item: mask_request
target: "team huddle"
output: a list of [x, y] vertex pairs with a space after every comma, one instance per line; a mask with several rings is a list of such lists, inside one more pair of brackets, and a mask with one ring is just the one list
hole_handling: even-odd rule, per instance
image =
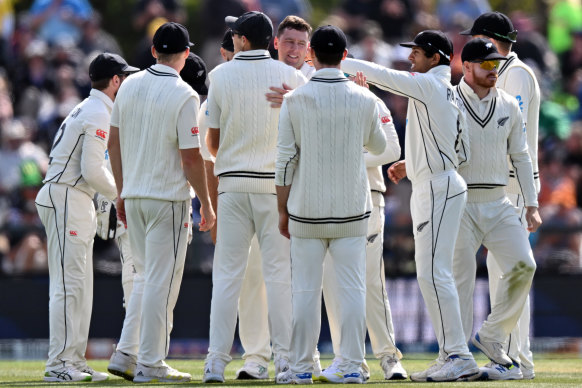
[[[396, 71], [370, 62], [347, 58], [347, 39], [335, 25], [315, 29], [298, 16], [286, 16], [275, 32], [271, 20], [262, 12], [248, 12], [239, 17], [226, 17], [226, 33], [219, 49], [224, 61], [207, 75], [203, 60], [192, 52], [187, 28], [175, 22], [164, 23], [155, 33], [151, 52], [157, 63], [143, 71], [128, 65], [120, 56], [103, 52], [91, 62], [89, 73], [92, 84], [90, 96], [73, 109], [61, 125], [50, 154], [50, 165], [35, 204], [47, 233], [50, 282], [50, 339], [44, 381], [107, 381], [109, 374], [92, 369], [85, 358], [93, 294], [92, 252], [94, 236], [117, 240], [121, 255], [125, 313], [121, 336], [108, 364], [108, 372], [134, 382], [191, 382], [192, 376], [165, 363], [188, 245], [192, 235], [192, 198], [196, 195], [201, 203], [199, 231], [210, 231], [215, 244], [209, 342], [202, 383], [223, 383], [238, 320], [244, 364], [236, 373], [236, 379], [269, 379], [268, 366], [273, 358], [277, 384], [364, 383], [371, 377], [365, 357], [366, 330], [386, 380], [451, 381], [534, 379], [534, 363], [529, 346], [529, 293], [536, 266], [527, 236], [541, 225], [538, 207], [537, 133], [540, 92], [534, 73], [510, 50], [518, 35], [509, 18], [498, 12], [483, 13], [464, 34], [473, 37], [461, 50], [463, 77], [458, 86], [451, 86], [452, 42], [442, 31], [427, 30], [401, 45], [410, 48], [411, 71]], [[392, 163], [387, 176], [396, 184], [406, 176], [412, 183], [411, 209], [418, 283], [438, 342], [439, 356], [426, 370], [407, 374], [400, 361], [385, 283], [383, 253], [385, 184], [381, 166]], [[491, 312], [473, 336], [473, 296], [476, 272], [475, 254], [481, 245], [487, 247]], [[389, 109], [367, 88], [368, 84], [408, 98], [404, 160]], [[322, 370], [318, 348], [323, 294], [333, 343], [334, 361]], [[491, 360], [479, 368], [468, 346], [469, 340]], [[268, 48], [273, 37], [279, 60], [272, 60]]]

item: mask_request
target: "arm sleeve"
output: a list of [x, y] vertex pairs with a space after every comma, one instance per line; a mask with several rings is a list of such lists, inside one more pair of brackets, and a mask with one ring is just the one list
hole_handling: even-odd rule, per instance
[[86, 182], [95, 190], [103, 195], [113, 202], [117, 197], [117, 192], [114, 179], [112, 174], [107, 167], [105, 161], [105, 156], [109, 135], [109, 115], [95, 114], [87, 118], [85, 126], [85, 136], [83, 136], [83, 140], [81, 158], [81, 173]]
[[528, 72], [520, 67], [514, 67], [507, 69], [508, 73], [506, 78], [507, 82], [503, 85], [503, 90], [515, 98], [518, 102], [521, 113], [527, 127], [527, 118], [531, 96], [534, 89], [533, 82]]
[[177, 126], [178, 148], [181, 149], [200, 148], [200, 141], [198, 120], [199, 106], [199, 101], [197, 97], [193, 96], [187, 100], [185, 104], [182, 107], [178, 115]]
[[207, 119], [208, 113], [207, 104], [207, 100], [200, 106], [199, 117], [199, 127], [200, 133], [199, 131], [200, 145], [200, 152], [202, 156], [205, 161], [209, 161], [213, 163], [215, 162], [215, 158], [210, 153], [207, 146], [205, 139], [206, 139], [206, 135], [208, 131]]
[[376, 155], [380, 155], [385, 149], [387, 145], [386, 136], [380, 125], [379, 112], [378, 105], [374, 104], [373, 116], [371, 121], [371, 125], [366, 134], [364, 142], [364, 147], [371, 153]]
[[392, 118], [391, 113], [382, 100], [378, 99], [377, 104], [379, 115], [380, 126], [385, 134], [386, 140], [386, 146], [384, 152], [378, 155], [374, 155], [367, 152], [365, 154], [365, 162], [367, 168], [381, 166], [390, 163], [399, 159], [401, 152], [399, 141]]
[[220, 96], [219, 80], [214, 80], [214, 76], [211, 80], [208, 94], [207, 103], [207, 108], [208, 114], [206, 117], [206, 124], [208, 128], [220, 128], [221, 109], [218, 101]]
[[465, 165], [470, 163], [470, 139], [468, 129], [468, 125], [466, 121], [466, 117], [464, 113], [459, 109], [459, 115], [457, 121], [457, 132], [458, 130], [457, 138], [455, 144], [455, 149], [457, 154], [458, 166]]
[[512, 165], [516, 173], [516, 177], [523, 193], [526, 206], [538, 206], [537, 193], [534, 182], [532, 163], [529, 154], [527, 145], [525, 127], [516, 103], [514, 113], [512, 116], [512, 124], [511, 131], [508, 138], [508, 154]]
[[113, 106], [110, 121], [110, 126], [114, 126], [119, 128], [119, 102], [118, 104], [119, 99], [116, 98], [116, 101]]
[[366, 77], [368, 82], [384, 90], [406, 97], [420, 100], [424, 100], [432, 93], [433, 85], [429, 76], [424, 74], [393, 70], [376, 64], [371, 62], [353, 59], [346, 59], [341, 62], [341, 70], [351, 75], [355, 75], [357, 71], [363, 72]]
[[278, 133], [277, 152], [275, 182], [276, 186], [289, 186], [292, 182], [295, 168], [297, 164], [299, 156], [299, 151], [297, 147], [286, 99], [284, 99], [279, 116], [279, 126]]

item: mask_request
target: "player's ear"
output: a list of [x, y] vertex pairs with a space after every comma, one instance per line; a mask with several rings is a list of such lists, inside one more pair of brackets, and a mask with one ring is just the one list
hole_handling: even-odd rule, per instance
[[151, 47], [151, 53], [153, 57], [157, 59], [157, 53], [153, 45]]
[[347, 57], [348, 51], [348, 49], [344, 49], [344, 54], [343, 52], [342, 60], [343, 60]]
[[274, 47], [277, 51], [279, 48], [278, 49], [279, 44], [278, 37], [275, 37], [274, 40]]

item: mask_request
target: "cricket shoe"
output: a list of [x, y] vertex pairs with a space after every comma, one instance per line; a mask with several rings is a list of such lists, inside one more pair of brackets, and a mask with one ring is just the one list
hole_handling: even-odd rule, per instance
[[133, 381], [137, 364], [136, 356], [130, 355], [126, 353], [119, 351], [115, 350], [111, 356], [107, 369], [111, 374], [121, 377], [129, 381]]
[[330, 383], [344, 383], [344, 374], [339, 367], [339, 366], [342, 361], [341, 357], [335, 357], [330, 366], [322, 370], [322, 371], [319, 377], [319, 381]]
[[104, 381], [108, 380], [110, 376], [107, 373], [103, 372], [96, 371], [92, 368], [87, 365], [78, 368], [78, 370], [84, 373], [90, 374], [92, 377], [91, 381], [96, 382]]
[[501, 343], [497, 342], [483, 340], [478, 333], [472, 338], [472, 343], [487, 356], [490, 360], [502, 365], [509, 367], [513, 363], [506, 353]]
[[343, 375], [343, 383], [346, 384], [365, 384], [366, 380], [361, 372], [355, 372], [351, 373], [347, 373]]
[[483, 367], [480, 368], [482, 375], [481, 379], [488, 380], [521, 380], [524, 378], [520, 366], [515, 362], [509, 367], [491, 361]]
[[533, 368], [531, 369], [528, 368], [522, 364], [520, 370], [521, 368], [521, 370], [523, 377], [524, 380], [530, 380], [535, 378], [535, 372]]
[[313, 380], [319, 380], [320, 376], [321, 376], [322, 370], [320, 359], [320, 355], [319, 351], [316, 351], [314, 355], [313, 362], [313, 372], [312, 376]]
[[431, 364], [429, 366], [426, 370], [412, 373], [409, 378], [413, 381], [420, 382], [426, 382], [429, 375], [434, 373], [438, 371], [444, 364], [444, 361], [439, 358], [436, 360]]
[[441, 382], [464, 381], [472, 381], [477, 379], [481, 376], [481, 372], [477, 364], [474, 359], [463, 359], [457, 355], [453, 355], [448, 357], [442, 367], [435, 372], [428, 375], [427, 377], [427, 381], [432, 382]]
[[71, 367], [63, 367], [55, 370], [45, 371], [44, 378], [44, 382], [72, 382], [85, 381], [87, 382], [92, 381], [92, 377], [89, 373], [82, 372], [75, 368]]
[[240, 380], [260, 380], [269, 378], [268, 368], [256, 362], [249, 361], [244, 364], [242, 368], [237, 371], [235, 379]]
[[361, 369], [360, 372], [361, 372], [363, 376], [365, 381], [368, 381], [370, 378], [370, 369], [365, 359], [364, 359], [361, 365]]
[[380, 365], [384, 373], [385, 380], [400, 380], [407, 379], [408, 376], [407, 373], [400, 362], [396, 354], [391, 355], [386, 355], [382, 357], [380, 361]]
[[277, 384], [313, 384], [312, 373], [293, 373], [290, 368], [286, 371], [278, 374], [275, 379]]
[[224, 383], [225, 379], [224, 377], [224, 373], [226, 365], [226, 362], [219, 358], [215, 357], [211, 357], [206, 359], [204, 367], [204, 372], [202, 380], [203, 383]]
[[277, 356], [274, 359], [275, 373], [275, 377], [279, 375], [281, 373], [286, 372], [289, 368], [289, 362], [287, 358]]
[[191, 381], [191, 374], [181, 372], [167, 365], [160, 367], [149, 367], [142, 364], [138, 363], [136, 367], [135, 374], [133, 381], [135, 383], [152, 383], [156, 382], [179, 383], [187, 382]]

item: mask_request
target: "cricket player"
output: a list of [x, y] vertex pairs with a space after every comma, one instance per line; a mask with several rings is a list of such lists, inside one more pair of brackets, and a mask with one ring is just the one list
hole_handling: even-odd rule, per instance
[[389, 178], [396, 183], [406, 175], [412, 182], [411, 208], [415, 241], [415, 258], [419, 285], [432, 322], [439, 345], [439, 358], [425, 371], [413, 373], [410, 377], [415, 381], [445, 381], [474, 380], [480, 376], [480, 372], [464, 338], [458, 296], [453, 277], [452, 267], [453, 251], [459, 224], [466, 201], [466, 185], [456, 169], [469, 158], [462, 130], [462, 115], [454, 100], [453, 89], [450, 83], [450, 62], [453, 51], [451, 40], [441, 31], [427, 30], [418, 34], [412, 42], [401, 43], [402, 47], [412, 47], [409, 59], [412, 63], [411, 72], [391, 70], [375, 64], [359, 60], [347, 59], [342, 62], [342, 70], [350, 74], [362, 71], [369, 82], [381, 88], [409, 98], [405, 146], [406, 159], [392, 165], [389, 169]]
[[310, 44], [311, 55], [316, 71], [308, 83], [286, 95], [280, 112], [276, 178], [279, 215], [279, 229], [282, 235], [291, 239], [291, 256], [293, 303], [293, 325], [290, 352], [290, 369], [277, 375], [277, 384], [303, 384], [312, 382], [313, 354], [319, 336], [324, 257], [329, 251], [338, 280], [333, 290], [341, 306], [338, 316], [342, 332], [340, 346], [342, 383], [365, 383], [361, 369], [364, 356], [365, 322], [365, 245], [372, 200], [367, 179], [363, 148], [376, 155], [381, 154], [386, 146], [386, 138], [380, 127], [379, 113], [374, 95], [367, 90], [349, 81], [340, 70], [340, 62], [347, 55], [345, 34], [334, 25], [317, 28], [313, 34]]
[[213, 272], [213, 291], [211, 307], [209, 352], [205, 363], [203, 382], [224, 382], [224, 368], [231, 359], [229, 353], [233, 342], [238, 302], [252, 236], [257, 235], [263, 261], [263, 274], [267, 291], [270, 328], [273, 352], [281, 357], [287, 358], [291, 320], [291, 303], [289, 249], [289, 242], [278, 234], [274, 177], [278, 110], [271, 109], [264, 96], [270, 86], [286, 84], [294, 88], [307, 81], [300, 72], [280, 62], [271, 59], [266, 49], [273, 34], [272, 22], [261, 12], [247, 12], [238, 18], [230, 17], [225, 18], [227, 26], [232, 29], [235, 55], [232, 61], [220, 65], [209, 74], [210, 82], [207, 123], [209, 127], [207, 138], [208, 150], [216, 156], [215, 175], [219, 177], [218, 223]]
[[[497, 12], [489, 12], [483, 14], [476, 19], [472, 28], [461, 33], [466, 35], [487, 38], [495, 45], [499, 53], [507, 58], [498, 70], [498, 78], [496, 86], [515, 97], [519, 104], [526, 129], [528, 150], [532, 162], [536, 192], [540, 193], [540, 185], [538, 163], [538, 131], [540, 100], [540, 88], [534, 73], [532, 69], [518, 58], [517, 54], [511, 51], [512, 44], [516, 42], [517, 34], [510, 19], [504, 14]], [[515, 328], [510, 335], [508, 341], [504, 346], [509, 356], [518, 367], [507, 369], [503, 365], [495, 364], [482, 367], [490, 379], [518, 379], [520, 371], [524, 379], [531, 379], [535, 377], [533, 357], [530, 347], [529, 333], [530, 325], [530, 303], [528, 295], [522, 314]], [[509, 183], [505, 188], [507, 196], [515, 207], [523, 226], [527, 230], [526, 214], [523, 195], [512, 165], [509, 163]], [[491, 305], [497, 303], [492, 299], [496, 293], [498, 281], [503, 274], [489, 251], [487, 261], [489, 278]]]
[[[143, 299], [143, 274], [137, 273], [134, 263], [134, 257], [129, 240], [129, 234], [122, 222], [118, 221], [119, 225], [115, 231], [115, 237], [119, 247], [122, 264], [122, 281], [126, 311], [122, 336], [111, 357], [108, 366], [108, 371], [113, 374], [124, 378], [129, 381], [133, 381], [137, 364], [137, 349], [139, 349], [139, 335], [141, 316], [141, 303], [134, 304], [132, 309], [127, 308], [130, 300], [134, 284], [136, 285], [136, 298]], [[201, 99], [208, 91], [205, 84], [206, 76], [206, 66], [203, 60], [191, 51], [179, 76], [198, 93]], [[102, 231], [106, 230], [105, 225], [110, 218], [104, 212], [101, 216], [102, 222]], [[100, 199], [101, 203], [97, 211], [101, 208], [106, 207], [104, 200]], [[188, 234], [188, 244], [190, 244], [192, 235]], [[115, 212], [115, 206], [109, 210]], [[99, 231], [99, 213], [98, 215], [98, 233]], [[107, 239], [107, 235], [100, 237]], [[202, 155], [202, 147], [200, 149]]]
[[121, 89], [112, 113], [109, 151], [118, 194], [116, 209], [121, 220], [127, 222], [132, 248], [135, 252], [135, 266], [138, 274], [143, 274], [143, 291], [140, 300], [136, 284], [127, 310], [141, 311], [138, 349], [130, 338], [135, 334], [124, 325], [117, 350], [138, 358], [133, 382], [189, 382], [192, 375], [177, 371], [166, 364], [173, 318], [173, 309], [177, 300], [183, 272], [189, 230], [192, 226], [190, 220], [191, 200], [195, 190], [201, 204], [201, 232], [212, 228], [215, 218], [206, 186], [203, 160], [199, 153], [198, 124], [199, 97], [197, 93], [178, 76], [184, 66], [191, 45], [187, 28], [171, 21], [160, 26], [154, 35], [152, 53], [158, 63], [129, 78]]
[[65, 119], [55, 137], [50, 155], [49, 167], [42, 187], [35, 201], [40, 218], [47, 231], [48, 256], [50, 284], [49, 295], [49, 352], [45, 370], [44, 380], [49, 382], [100, 381], [108, 379], [108, 374], [95, 371], [86, 364], [85, 353], [88, 339], [93, 293], [93, 241], [96, 230], [96, 218], [93, 197], [96, 191], [103, 193], [111, 201], [117, 197], [113, 177], [105, 166], [104, 159], [109, 133], [109, 119], [116, 95], [126, 75], [139, 69], [129, 66], [124, 59], [115, 54], [104, 53], [97, 56], [90, 64], [89, 73], [92, 88], [89, 97], [75, 107]]

